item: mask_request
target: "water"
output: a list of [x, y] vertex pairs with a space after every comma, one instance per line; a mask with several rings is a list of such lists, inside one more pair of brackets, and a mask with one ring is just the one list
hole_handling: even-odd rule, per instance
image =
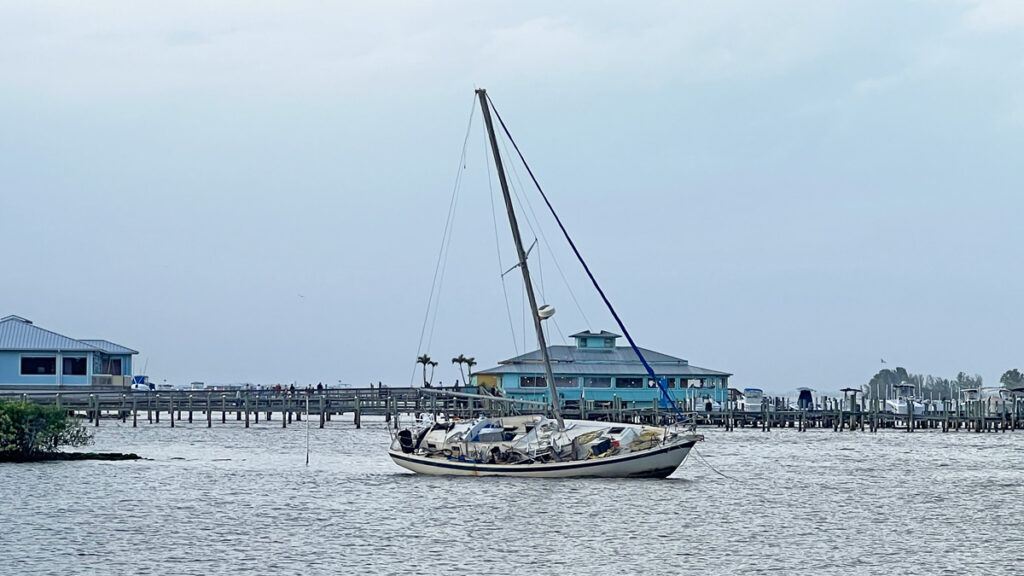
[[363, 430], [337, 419], [322, 431], [312, 427], [310, 466], [305, 467], [305, 423], [281, 430], [279, 420], [246, 430], [237, 422], [170, 426], [141, 424], [139, 429], [105, 420], [97, 433], [95, 450], [137, 452], [149, 460], [134, 462], [62, 462], [0, 466], [0, 565], [6, 574], [227, 574], [241, 571], [265, 574], [756, 574], [780, 572], [802, 574], [1018, 574], [1024, 572], [1024, 546], [1019, 545], [1019, 521], [1024, 515], [1024, 435], [924, 432], [836, 433], [829, 431], [704, 430], [709, 440], [697, 448], [710, 464], [732, 478], [722, 478], [692, 455], [669, 480], [560, 480], [415, 477], [392, 464], [383, 449], [389, 438], [383, 423], [365, 420]]

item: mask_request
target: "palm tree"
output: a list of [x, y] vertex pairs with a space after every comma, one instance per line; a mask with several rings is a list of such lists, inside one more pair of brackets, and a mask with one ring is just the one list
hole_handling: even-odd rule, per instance
[[429, 387], [431, 385], [434, 372], [434, 368], [438, 365], [438, 362], [434, 361], [430, 361], [429, 364], [431, 368], [430, 375], [429, 379], [426, 385]]
[[432, 380], [433, 368], [438, 363], [433, 361], [428, 354], [424, 354], [417, 358], [416, 364], [423, 364], [423, 383], [425, 387], [429, 387], [430, 384], [427, 378], [426, 369], [429, 364], [431, 367], [431, 378]]
[[472, 366], [476, 364], [475, 359], [471, 357], [468, 358], [461, 354], [457, 357], [452, 359], [452, 364], [458, 364], [460, 371], [460, 375], [462, 375], [464, 385], [468, 385], [468, 381], [464, 372], [463, 371], [463, 364], [467, 365], [470, 369], [470, 377], [471, 375], [471, 370]]
[[452, 358], [452, 364], [459, 364], [459, 373], [462, 377], [462, 380], [465, 384], [466, 378], [466, 374], [463, 373], [462, 369], [462, 365], [466, 363], [466, 355], [460, 354], [458, 358]]

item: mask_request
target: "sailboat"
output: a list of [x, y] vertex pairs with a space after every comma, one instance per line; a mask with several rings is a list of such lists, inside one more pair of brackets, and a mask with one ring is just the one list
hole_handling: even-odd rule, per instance
[[[676, 470], [702, 436], [679, 424], [685, 419], [667, 390], [666, 379], [657, 377], [607, 299], [552, 209], [553, 214], [567, 240], [653, 381], [660, 387], [664, 398], [676, 411], [679, 421], [672, 427], [585, 420], [563, 419], [542, 324], [554, 311], [548, 306], [538, 307], [500, 152], [492, 118], [490, 101], [485, 90], [479, 88], [476, 93], [483, 116], [516, 250], [544, 368], [549, 394], [548, 415], [519, 415], [456, 421], [431, 421], [398, 429], [388, 452], [396, 464], [417, 473], [436, 475], [547, 477], [632, 477], [665, 478]], [[500, 116], [495, 112], [506, 134], [511, 137]]]

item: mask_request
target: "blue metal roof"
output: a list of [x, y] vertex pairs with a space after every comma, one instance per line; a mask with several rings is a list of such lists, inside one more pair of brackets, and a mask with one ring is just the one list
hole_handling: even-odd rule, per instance
[[80, 341], [95, 347], [108, 354], [138, 354], [138, 351], [134, 350], [106, 340], [98, 339], [84, 339]]
[[91, 345], [36, 326], [23, 318], [15, 316], [9, 316], [0, 321], [0, 350], [69, 351], [77, 351], [94, 352], [99, 350]]
[[[552, 364], [552, 374], [557, 375], [644, 375], [646, 371], [632, 347], [621, 347], [601, 349], [583, 349], [573, 346], [556, 345], [547, 347]], [[731, 376], [731, 374], [690, 365], [687, 360], [641, 348], [642, 353], [657, 375], [690, 377], [695, 378], [711, 376]], [[499, 366], [485, 370], [474, 371], [474, 374], [539, 374], [544, 372], [540, 351], [536, 350], [501, 362]]]
[[613, 338], [618, 338], [622, 336], [603, 330], [599, 332], [593, 332], [589, 331], [585, 331], [579, 332], [570, 336], [570, 337], [575, 338], [585, 337], [596, 338], [608, 337]]
[[28, 320], [18, 316], [11, 315], [0, 319], [0, 350], [15, 351], [78, 352], [101, 352], [109, 354], [139, 354], [135, 350], [104, 340], [78, 340], [38, 327]]
[[[611, 348], [579, 348], [575, 346], [559, 345], [548, 346], [549, 356], [552, 362], [618, 363], [639, 363], [639, 359], [632, 347], [626, 346]], [[688, 363], [685, 359], [678, 358], [646, 349], [640, 348], [646, 360], [653, 365], [662, 363], [684, 365]], [[542, 362], [539, 349], [499, 363], [501, 364], [513, 364], [525, 362]]]

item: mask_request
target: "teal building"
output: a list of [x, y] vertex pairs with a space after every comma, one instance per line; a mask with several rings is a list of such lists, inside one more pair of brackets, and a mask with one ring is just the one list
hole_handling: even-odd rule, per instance
[[[575, 345], [553, 345], [548, 348], [555, 385], [563, 403], [574, 403], [584, 399], [600, 403], [611, 402], [617, 397], [628, 405], [651, 405], [652, 400], [661, 400], [662, 407], [666, 405], [660, 390], [652, 381], [632, 346], [618, 346], [620, 335], [602, 330], [598, 332], [586, 331], [571, 335]], [[641, 352], [658, 377], [666, 377], [670, 395], [677, 401], [684, 401], [699, 410], [723, 405], [728, 397], [728, 379], [732, 374], [691, 365], [687, 360], [641, 348]], [[497, 386], [505, 396], [527, 400], [546, 401], [549, 396], [540, 349], [501, 362], [495, 367], [474, 373], [472, 384], [486, 387]]]

